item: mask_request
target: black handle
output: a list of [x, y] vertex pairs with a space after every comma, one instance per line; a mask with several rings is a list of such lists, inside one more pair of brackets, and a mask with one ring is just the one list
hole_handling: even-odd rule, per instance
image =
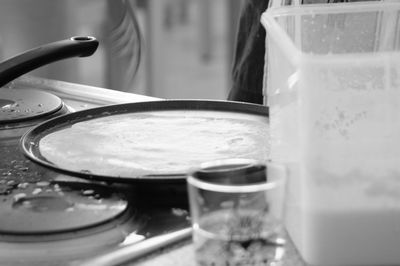
[[79, 36], [68, 39], [50, 43], [29, 50], [0, 63], [0, 87], [1, 87], [18, 77], [44, 65], [60, 60], [73, 57], [86, 57], [92, 55], [96, 50], [99, 44], [99, 42], [93, 37], [83, 36]]

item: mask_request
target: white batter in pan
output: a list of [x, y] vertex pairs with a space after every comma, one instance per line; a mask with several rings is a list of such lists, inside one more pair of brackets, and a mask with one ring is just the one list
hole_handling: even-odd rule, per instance
[[71, 126], [47, 135], [41, 140], [39, 145], [41, 154], [50, 162], [62, 168], [75, 171], [88, 172], [99, 175], [111, 176], [136, 177], [142, 175], [183, 173], [203, 162], [217, 159], [234, 158], [244, 158], [266, 160], [268, 156], [267, 138], [268, 134], [267, 118], [262, 116], [232, 112], [212, 111], [176, 111], [157, 111], [112, 115], [76, 123]]

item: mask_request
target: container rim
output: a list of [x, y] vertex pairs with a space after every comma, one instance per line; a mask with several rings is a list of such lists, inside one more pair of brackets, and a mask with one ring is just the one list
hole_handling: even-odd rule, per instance
[[[322, 55], [305, 53], [296, 46], [293, 41], [275, 19], [279, 17], [290, 17], [288, 16], [299, 17], [305, 15], [334, 14], [359, 13], [369, 12], [386, 11], [392, 12], [397, 9], [400, 12], [400, 2], [387, 2], [375, 1], [373, 2], [351, 2], [327, 4], [311, 4], [295, 6], [289, 6], [271, 7], [266, 10], [261, 16], [260, 22], [267, 31], [267, 38], [271, 38], [280, 45], [282, 51], [290, 62], [294, 65], [304, 64], [304, 62], [331, 65], [341, 65], [345, 62], [374, 66], [377, 64], [384, 64], [385, 61], [400, 57], [400, 51], [382, 51], [371, 53], [357, 53], [335, 54], [324, 54]], [[393, 53], [399, 53], [398, 56]]]
[[[267, 174], [270, 169], [275, 172], [279, 172], [278, 175], [275, 175], [272, 180], [268, 180], [264, 182], [260, 182], [248, 184], [225, 184], [208, 182], [200, 179], [195, 176], [195, 174], [198, 169], [195, 169], [188, 174], [187, 179], [187, 184], [200, 189], [216, 192], [229, 193], [251, 193], [255, 192], [266, 191], [285, 186], [286, 181], [287, 177], [287, 172], [286, 168], [283, 164], [269, 161], [265, 163]], [[231, 160], [226, 160], [215, 161], [218, 163], [235, 162], [235, 160]]]
[[301, 15], [333, 14], [344, 13], [359, 13], [377, 11], [393, 11], [394, 8], [398, 8], [400, 12], [400, 2], [392, 0], [390, 1], [371, 1], [351, 2], [329, 3], [330, 4], [322, 3], [296, 5], [273, 7], [268, 8], [264, 13], [268, 13], [272, 16], [278, 16]]

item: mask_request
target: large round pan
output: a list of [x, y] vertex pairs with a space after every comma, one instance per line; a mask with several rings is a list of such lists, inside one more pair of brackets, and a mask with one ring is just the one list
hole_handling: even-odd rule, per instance
[[[260, 149], [262, 153], [253, 156], [265, 158], [267, 152], [268, 109], [261, 105], [224, 101], [200, 100], [164, 100], [160, 101], [121, 104], [96, 108], [72, 113], [49, 120], [35, 127], [26, 133], [21, 140], [21, 146], [26, 156], [32, 160], [44, 166], [63, 173], [94, 180], [128, 183], [137, 182], [183, 182], [189, 169], [197, 166], [196, 162], [189, 161], [185, 166], [171, 170], [158, 169], [157, 164], [149, 170], [133, 167], [131, 172], [127, 173], [120, 168], [108, 164], [108, 160], [115, 161], [115, 157], [124, 156], [129, 153], [127, 164], [139, 161], [155, 164], [161, 157], [168, 161], [168, 165], [179, 164], [186, 160], [186, 156], [197, 159], [197, 152], [200, 159], [206, 148], [213, 157], [210, 145], [215, 145], [218, 155], [215, 159], [236, 157], [245, 158], [248, 154], [230, 153], [227, 143], [234, 145], [243, 140], [243, 134], [252, 139], [253, 149]], [[203, 143], [196, 142], [197, 151], [192, 150], [192, 145], [187, 146], [183, 152], [175, 153], [178, 161], [174, 162], [174, 156], [165, 156], [156, 149], [152, 151], [146, 151], [146, 159], [142, 157], [140, 152], [135, 148], [129, 149], [129, 145], [135, 141], [145, 148], [154, 145], [174, 147], [188, 145], [179, 142], [193, 137]], [[88, 157], [93, 156], [91, 149], [101, 151], [106, 152], [92, 161]], [[225, 146], [222, 152], [218, 147], [217, 139], [221, 139]], [[75, 166], [82, 163], [88, 159], [90, 166]], [[121, 134], [115, 129], [125, 123], [129, 126], [122, 126]], [[146, 131], [150, 134], [140, 140], [143, 135], [141, 130]], [[232, 121], [232, 128], [222, 130], [226, 123], [230, 126]], [[223, 134], [228, 134], [230, 139], [226, 140]], [[258, 129], [247, 128], [250, 124]], [[60, 155], [49, 154], [49, 150], [53, 152]], [[146, 128], [146, 123], [154, 123]], [[77, 127], [84, 131], [81, 134]], [[100, 132], [98, 137], [94, 132]], [[245, 143], [242, 148], [248, 148]], [[106, 129], [109, 123], [110, 129]], [[167, 117], [172, 114], [173, 118]], [[114, 131], [109, 134], [105, 132]], [[121, 141], [123, 137], [125, 142]]]

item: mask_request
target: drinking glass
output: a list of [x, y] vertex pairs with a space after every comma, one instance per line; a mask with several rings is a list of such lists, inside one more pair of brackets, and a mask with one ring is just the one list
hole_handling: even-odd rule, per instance
[[273, 265], [281, 259], [284, 252], [285, 242], [283, 221], [284, 215], [286, 172], [284, 166], [272, 162], [262, 163], [253, 160], [237, 159], [228, 159], [203, 164], [188, 176], [188, 190], [193, 232], [193, 239], [197, 264], [202, 266], [209, 265], [217, 266], [222, 265]]

